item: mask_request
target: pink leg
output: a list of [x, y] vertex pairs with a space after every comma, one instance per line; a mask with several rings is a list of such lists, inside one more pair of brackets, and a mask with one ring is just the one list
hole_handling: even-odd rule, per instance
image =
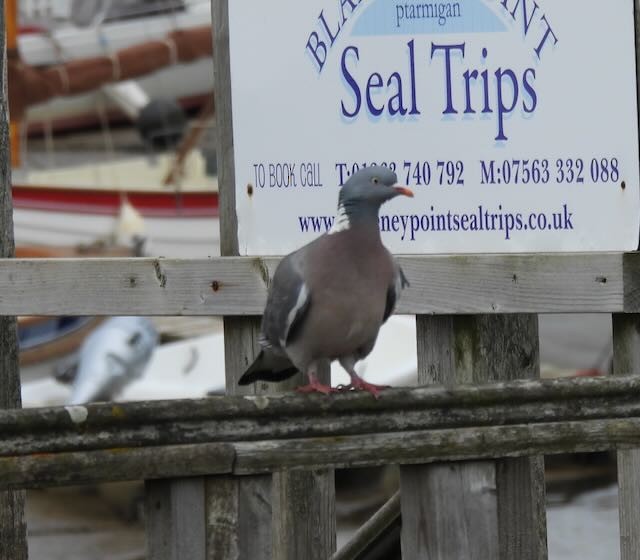
[[329, 385], [325, 385], [319, 382], [319, 381], [314, 373], [309, 373], [308, 375], [310, 383], [307, 385], [301, 386], [296, 389], [297, 392], [303, 393], [307, 393], [318, 392], [327, 395], [334, 393], [339, 391]]

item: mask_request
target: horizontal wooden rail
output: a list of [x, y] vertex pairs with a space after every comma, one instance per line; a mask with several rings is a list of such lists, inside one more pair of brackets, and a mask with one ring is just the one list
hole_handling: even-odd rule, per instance
[[[223, 257], [202, 260], [144, 259], [30, 259], [0, 260], [0, 315], [257, 315], [262, 312], [270, 279], [278, 262], [276, 258]], [[549, 313], [576, 312], [640, 312], [640, 253], [598, 253], [593, 254], [483, 255], [467, 256], [409, 256], [398, 257], [412, 285], [400, 300], [398, 312], [408, 314]]]
[[284, 468], [315, 468], [443, 461], [577, 451], [594, 451], [640, 444], [640, 377], [513, 382], [482, 386], [432, 387], [387, 390], [378, 401], [366, 394], [352, 393], [328, 397], [298, 395], [246, 397], [215, 397], [193, 401], [165, 401], [119, 404], [99, 404], [59, 408], [0, 411], [0, 488], [29, 487], [212, 474], [248, 474], [274, 471]]

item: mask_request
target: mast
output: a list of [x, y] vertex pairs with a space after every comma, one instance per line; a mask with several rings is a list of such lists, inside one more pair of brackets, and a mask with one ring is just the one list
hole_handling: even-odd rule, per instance
[[[17, 0], [5, 0], [6, 41], [7, 57], [8, 60], [18, 60], [18, 13]], [[20, 139], [19, 135], [20, 127], [20, 119], [14, 118], [14, 114], [9, 106], [10, 116], [10, 132], [11, 162], [13, 168], [20, 166]]]

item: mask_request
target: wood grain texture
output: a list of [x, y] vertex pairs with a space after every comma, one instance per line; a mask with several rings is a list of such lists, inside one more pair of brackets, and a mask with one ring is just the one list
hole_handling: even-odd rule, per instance
[[[408, 558], [476, 558], [522, 558], [546, 558], [546, 523], [544, 505], [543, 463], [541, 458], [521, 457], [487, 465], [482, 463], [403, 468], [401, 472], [403, 495], [403, 513], [411, 516], [417, 526], [402, 532], [403, 553]], [[461, 383], [485, 383], [492, 380], [537, 377], [539, 358], [538, 352], [537, 317], [529, 315], [484, 315], [472, 316], [417, 317], [419, 382], [449, 384]], [[448, 500], [452, 492], [459, 498]], [[438, 494], [445, 487], [449, 493]]]
[[[621, 560], [640, 560], [640, 449], [631, 449], [618, 452], [618, 484]], [[636, 314], [624, 315], [615, 314], [613, 318], [613, 369], [614, 375], [620, 375], [627, 371], [640, 372], [640, 315]]]
[[[11, 153], [9, 129], [9, 110], [7, 102], [6, 37], [5, 6], [4, 0], [0, 5], [0, 79], [2, 79], [0, 101], [0, 259], [7, 259], [13, 257], [15, 253], [13, 223], [13, 214], [11, 184]], [[0, 559], [26, 560], [27, 556], [26, 524], [24, 518], [25, 495], [23, 491], [0, 492]], [[21, 402], [18, 354], [17, 325], [16, 319], [11, 313], [0, 317], [0, 408], [20, 408]]]
[[247, 397], [219, 397], [190, 401], [160, 401], [144, 403], [96, 404], [82, 407], [0, 411], [0, 457], [34, 456], [68, 452], [148, 449], [203, 444], [219, 444], [222, 451], [226, 443], [282, 440], [296, 438], [340, 438], [353, 435], [371, 436], [378, 434], [431, 430], [571, 422], [606, 419], [625, 420], [640, 417], [640, 377], [513, 382], [478, 387], [461, 387], [454, 390], [427, 388], [387, 390], [378, 401], [363, 392], [330, 397], [294, 395]]
[[31, 488], [95, 484], [110, 481], [124, 481], [169, 478], [183, 476], [197, 476], [232, 473], [235, 451], [232, 445], [213, 443], [208, 444], [171, 446], [157, 446], [145, 448], [121, 448], [104, 450], [31, 455], [0, 459], [0, 489]]
[[[225, 258], [239, 255], [236, 203], [234, 144], [232, 114], [231, 73], [229, 46], [228, 0], [212, 1], [212, 10], [214, 53], [214, 93], [218, 109], [216, 127], [219, 180], [221, 253]], [[271, 509], [270, 505], [271, 481], [270, 476], [261, 476], [252, 479], [248, 478], [237, 482], [236, 491], [230, 494], [222, 485], [223, 498], [230, 496], [239, 501], [233, 506], [239, 518], [235, 526], [241, 533], [236, 536], [241, 550], [247, 540], [251, 539], [258, 558], [271, 558]], [[258, 386], [240, 387], [237, 381], [259, 352], [257, 338], [260, 322], [258, 317], [226, 317], [224, 319], [226, 391], [228, 395], [256, 394]], [[227, 292], [231, 283], [215, 275], [214, 281], [218, 291]], [[256, 261], [258, 277], [263, 283], [263, 289], [266, 293], [268, 276], [261, 270], [262, 263]], [[208, 494], [212, 500], [209, 509], [220, 501], [215, 495], [214, 479], [208, 484]], [[270, 504], [267, 509], [255, 496], [261, 496]], [[259, 527], [259, 531], [252, 537], [252, 523]], [[250, 558], [241, 554], [240, 558]]]
[[207, 480], [206, 502], [207, 512], [207, 560], [222, 560], [259, 559], [271, 557], [270, 541], [272, 532], [270, 523], [263, 522], [271, 516], [271, 485], [264, 485], [265, 477], [212, 477]]
[[11, 456], [0, 458], [0, 489], [32, 488], [89, 484], [100, 482], [224, 474], [248, 475], [265, 474], [280, 470], [315, 470], [332, 468], [429, 463], [573, 452], [588, 452], [640, 447], [640, 418], [630, 418], [541, 423], [409, 431], [335, 437], [317, 437], [239, 442], [120, 449]]
[[[372, 548], [381, 539], [388, 539], [387, 543], [400, 531], [401, 521], [400, 490], [398, 491], [355, 532], [347, 543], [331, 557], [331, 560], [352, 560], [363, 557], [363, 555], [372, 553]], [[378, 551], [378, 559], [381, 555]]]
[[[268, 287], [279, 258], [227, 257], [187, 260], [165, 259], [21, 259], [0, 261], [0, 315], [30, 314], [35, 315], [109, 315], [123, 314], [156, 315], [260, 315], [264, 307]], [[601, 253], [595, 254], [437, 256], [415, 256], [398, 258], [412, 284], [400, 300], [397, 312], [408, 314], [462, 314], [616, 312], [639, 312], [640, 306], [634, 270], [638, 267], [640, 254]]]
[[[618, 476], [621, 560], [640, 560], [640, 449], [618, 451]], [[613, 315], [614, 358], [613, 369], [615, 375], [620, 375], [627, 371], [639, 372], [640, 360], [640, 315]], [[624, 305], [626, 310], [638, 312], [640, 305], [640, 265], [633, 257], [629, 259], [625, 257], [623, 261], [623, 281], [626, 287]], [[636, 43], [636, 66], [640, 68], [640, 0], [634, 0], [634, 19]], [[640, 93], [640, 75], [636, 72], [636, 79]], [[640, 96], [637, 104], [640, 106]]]
[[310, 560], [327, 560], [336, 550], [336, 527], [334, 478], [332, 469], [314, 469], [298, 471], [282, 471], [274, 477], [273, 490], [273, 557], [282, 560], [288, 559], [293, 560], [304, 558]]
[[[420, 558], [425, 559], [465, 558], [471, 560], [482, 560], [498, 558], [498, 541], [496, 537], [496, 491], [495, 470], [492, 464], [479, 462], [464, 464], [438, 464], [428, 468], [423, 465], [403, 466], [401, 475], [402, 509], [402, 558], [407, 560]], [[465, 551], [463, 556], [447, 556], [454, 548], [458, 551]], [[429, 499], [406, 499], [410, 493], [419, 497], [429, 496]]]
[[[498, 460], [495, 465], [497, 494], [499, 558], [505, 560], [516, 558], [524, 560], [545, 560], [547, 556], [544, 462], [543, 455], [533, 457], [524, 457]], [[482, 381], [520, 379], [534, 379], [539, 377], [539, 340], [537, 315], [516, 315], [480, 316], [476, 318], [477, 324], [474, 328], [481, 338], [474, 353], [474, 371], [482, 370]]]
[[147, 553], [150, 560], [205, 560], [205, 541], [201, 539], [204, 534], [205, 518], [204, 479], [194, 477], [187, 479], [145, 481], [145, 496]]
[[209, 399], [113, 404], [95, 404], [84, 407], [73, 407], [6, 411], [0, 412], [0, 457], [37, 456], [45, 460], [50, 454], [114, 450], [112, 456], [128, 449], [141, 451], [177, 446], [218, 444], [222, 453], [225, 444], [310, 438], [340, 438], [357, 435], [368, 437], [378, 434], [465, 428], [590, 421], [603, 419], [624, 420], [640, 418], [640, 377], [513, 382], [482, 386], [466, 386], [447, 390], [442, 387], [386, 390], [378, 401], [364, 393], [341, 394], [332, 397], [296, 395], [245, 397], [213, 397]]
[[[258, 500], [244, 500], [237, 505], [237, 513], [241, 517], [236, 528], [244, 532], [238, 535], [240, 546], [240, 558], [276, 558], [280, 560], [307, 558], [327, 558], [335, 548], [335, 525], [334, 505], [333, 472], [326, 469], [322, 471], [302, 473], [276, 472], [272, 478], [263, 477], [240, 480], [236, 497], [240, 500], [253, 495], [252, 489], [260, 488], [261, 495], [267, 497], [271, 507], [267, 508]], [[219, 175], [221, 214], [221, 255], [236, 256], [241, 252], [238, 242], [238, 223], [236, 209], [236, 198], [239, 192], [248, 197], [247, 190], [236, 190], [234, 165], [230, 55], [229, 50], [228, 0], [212, 1], [214, 52], [215, 95], [219, 109], [217, 122]], [[260, 322], [255, 318], [240, 318], [225, 317], [225, 352], [226, 384], [228, 394], [267, 394], [287, 390], [301, 383], [301, 375], [280, 384], [258, 383], [248, 387], [240, 387], [237, 382], [259, 351], [257, 343]], [[262, 260], [253, 260], [252, 265], [258, 284], [245, 297], [261, 296], [259, 307], [253, 310], [254, 315], [262, 313], [270, 279], [275, 269], [275, 260], [271, 264], [271, 270]], [[229, 297], [229, 287], [235, 285], [216, 277], [214, 281], [224, 299]], [[243, 542], [249, 539], [257, 549], [251, 554], [242, 552]], [[252, 534], [255, 523], [260, 526], [259, 534]], [[323, 532], [321, 538], [315, 537], [317, 531]], [[328, 370], [321, 376], [326, 379], [329, 374]], [[243, 517], [255, 522], [243, 521]], [[213, 485], [209, 486], [212, 497]], [[214, 498], [212, 504], [220, 502]]]
[[[207, 520], [221, 519], [231, 510], [235, 515], [234, 522], [227, 525], [222, 534], [218, 534], [220, 523], [206, 523], [207, 558], [248, 560], [252, 558], [271, 559], [271, 477], [267, 475], [232, 481], [216, 478], [207, 481]], [[236, 197], [232, 108], [228, 15], [228, 0], [212, 1], [212, 12], [214, 55], [214, 93], [218, 109], [216, 126], [220, 213], [221, 254], [226, 257], [237, 256], [239, 252], [237, 230]], [[258, 353], [256, 341], [259, 328], [259, 319], [250, 317], [233, 317], [225, 316], [224, 321], [226, 394], [255, 394], [255, 387], [242, 388], [237, 383], [241, 375]], [[235, 282], [218, 275], [213, 275], [210, 282], [211, 293], [226, 300]], [[227, 549], [218, 552], [212, 544], [219, 542], [226, 543]], [[265, 283], [265, 276], [258, 274], [257, 278]]]

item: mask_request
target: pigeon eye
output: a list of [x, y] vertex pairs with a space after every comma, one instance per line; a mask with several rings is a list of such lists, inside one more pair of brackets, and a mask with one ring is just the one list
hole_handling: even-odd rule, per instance
[[372, 180], [372, 181], [374, 184], [378, 184], [379, 183], [379, 179], [376, 177], [375, 176]]

